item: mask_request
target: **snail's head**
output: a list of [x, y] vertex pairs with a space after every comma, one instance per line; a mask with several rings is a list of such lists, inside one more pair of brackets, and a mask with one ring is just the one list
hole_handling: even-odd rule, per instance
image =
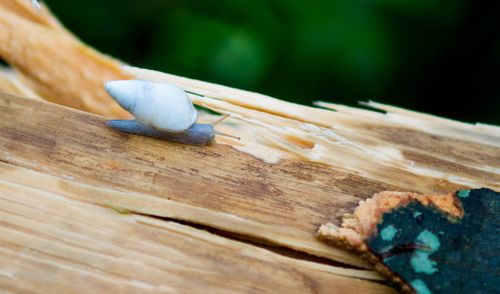
[[208, 143], [213, 141], [215, 137], [215, 132], [214, 127], [210, 124], [193, 124], [186, 132], [188, 136], [190, 139], [190, 144], [199, 145], [204, 145]]

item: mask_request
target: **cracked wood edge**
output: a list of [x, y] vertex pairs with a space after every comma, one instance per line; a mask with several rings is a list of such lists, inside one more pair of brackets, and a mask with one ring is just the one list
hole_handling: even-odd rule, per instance
[[[102, 118], [45, 102], [34, 101], [0, 93], [0, 160], [9, 163], [47, 174], [85, 184], [87, 188], [78, 190], [96, 192], [81, 194], [91, 198], [97, 195], [107, 204], [154, 215], [181, 219], [252, 237], [304, 252], [364, 268], [372, 268], [354, 254], [327, 245], [315, 239], [315, 231], [321, 223], [332, 221], [332, 217], [341, 210], [347, 210], [356, 206], [359, 201], [377, 191], [386, 190], [391, 186], [341, 171], [336, 171], [324, 166], [301, 162], [290, 162], [286, 164], [269, 165], [227, 146], [216, 145], [201, 148], [117, 133], [105, 127]], [[173, 210], [171, 205], [181, 205], [182, 209]]]
[[[339, 255], [327, 245], [314, 239], [310, 242], [299, 237], [295, 238], [282, 234], [282, 228], [259, 223], [226, 213], [216, 212], [206, 209], [189, 205], [166, 199], [162, 199], [145, 194], [133, 192], [126, 192], [92, 186], [54, 176], [48, 175], [10, 164], [0, 162], [0, 181], [6, 181], [10, 183], [58, 194], [73, 199], [141, 214], [155, 216], [207, 225], [221, 230], [228, 229], [228, 223], [232, 232], [256, 238], [276, 244], [285, 246], [300, 251], [317, 250], [318, 255], [323, 254], [322, 249], [330, 251], [330, 259], [345, 259], [344, 251], [340, 251]], [[369, 270], [361, 270], [331, 267], [331, 272], [345, 276], [363, 279], [376, 280], [384, 280], [377, 273]], [[314, 247], [321, 247], [320, 251]], [[361, 262], [359, 266], [365, 266]]]
[[11, 182], [2, 176], [0, 180], [0, 287], [5, 291], [39, 293], [55, 292], [102, 293], [118, 290], [122, 293], [171, 293], [179, 289], [191, 293], [215, 292], [220, 293], [246, 292], [289, 293], [345, 293], [351, 291], [358, 293], [395, 293], [393, 289], [381, 284], [337, 275], [334, 267], [288, 258], [254, 246], [220, 237], [204, 231], [173, 222], [163, 221], [144, 216], [119, 214], [110, 209], [68, 198], [62, 195]]
[[[494, 130], [500, 128], [491, 126], [486, 130], [484, 126], [461, 123], [428, 115], [419, 114], [378, 104], [376, 106], [389, 112], [385, 114], [323, 102], [318, 105], [338, 111], [333, 111], [294, 104], [267, 96], [145, 69], [130, 67], [125, 67], [126, 72], [140, 79], [173, 83], [197, 95], [189, 95], [194, 103], [218, 112], [229, 114], [237, 119], [222, 125], [227, 133], [242, 137], [241, 141], [225, 140], [231, 146], [269, 162], [277, 162], [276, 157], [295, 156], [311, 162], [316, 162], [363, 175], [368, 178], [395, 185], [406, 191], [419, 190], [426, 193], [440, 192], [444, 193], [452, 189], [437, 191], [440, 180], [445, 187], [447, 181], [456, 187], [461, 186], [470, 188], [487, 187], [493, 189], [500, 189], [500, 156], [499, 158], [500, 136]], [[266, 148], [283, 151], [285, 155], [269, 153]], [[263, 147], [264, 151], [255, 150], [255, 146]], [[235, 125], [231, 130], [229, 123]]]

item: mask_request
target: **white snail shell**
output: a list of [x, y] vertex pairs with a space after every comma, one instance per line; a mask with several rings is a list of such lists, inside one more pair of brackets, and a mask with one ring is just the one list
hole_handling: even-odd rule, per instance
[[139, 80], [126, 80], [124, 81], [112, 81], [105, 84], [106, 90], [118, 104], [135, 116], [136, 120], [143, 124], [164, 132], [178, 133], [183, 132], [190, 128], [198, 120], [198, 114], [191, 101], [185, 92], [177, 86], [165, 83]]

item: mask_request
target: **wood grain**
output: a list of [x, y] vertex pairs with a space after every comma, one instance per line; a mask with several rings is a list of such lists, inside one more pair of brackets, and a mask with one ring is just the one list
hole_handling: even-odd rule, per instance
[[231, 240], [180, 224], [132, 214], [120, 214], [111, 209], [74, 200], [58, 194], [10, 182], [0, 176], [0, 292], [31, 293], [168, 293], [176, 292], [195, 293], [342, 293], [353, 291], [360, 293], [395, 293], [393, 289], [380, 284], [342, 276], [335, 273], [334, 267], [288, 258], [254, 246]]
[[[118, 66], [122, 63], [102, 55], [78, 41], [45, 9], [34, 11], [27, 0], [0, 0], [0, 55], [19, 71], [25, 89], [33, 90], [50, 101], [106, 116], [130, 117], [109, 98], [102, 87], [103, 81], [133, 77], [173, 83], [189, 91], [195, 103], [220, 113], [230, 113], [232, 117], [217, 128], [240, 137], [239, 141], [217, 137], [218, 144], [200, 148], [115, 132], [105, 127], [103, 118], [47, 103], [28, 100], [0, 93], [0, 290], [12, 292], [185, 292], [239, 292], [388, 293], [390, 288], [367, 280], [382, 279], [366, 263], [354, 255], [322, 243], [315, 238], [316, 229], [323, 223], [336, 222], [339, 215], [351, 211], [362, 200], [384, 190], [441, 193], [468, 187], [500, 188], [500, 127], [466, 124], [371, 102], [365, 105], [387, 112], [381, 113], [328, 103], [316, 104], [330, 110], [298, 105], [263, 95], [167, 74], [131, 68], [125, 74]], [[224, 234], [279, 247], [275, 252], [285, 247], [369, 270], [338, 267], [294, 259], [173, 222], [149, 217], [155, 216], [223, 230]], [[20, 95], [10, 84], [0, 80], [0, 88]], [[129, 211], [131, 215], [121, 215], [103, 206]], [[250, 155], [276, 164], [268, 164]]]
[[[143, 137], [118, 133], [105, 127], [103, 118], [44, 102], [30, 101], [17, 97], [0, 94], [0, 160], [60, 178], [40, 181], [43, 188], [63, 186], [68, 196], [98, 203], [121, 207], [137, 212], [198, 223], [266, 242], [361, 267], [369, 267], [356, 256], [321, 243], [315, 237], [315, 233], [320, 224], [336, 221], [339, 214], [350, 211], [362, 200], [384, 190], [401, 190], [397, 185], [375, 180], [368, 176], [302, 160], [287, 160], [273, 166], [230, 147], [216, 144], [203, 148], [177, 144]], [[462, 187], [445, 181], [426, 179], [425, 189], [442, 192]], [[12, 177], [19, 179], [32, 179], [34, 175]], [[418, 181], [423, 176], [413, 178]], [[412, 183], [405, 182], [405, 187]]]
[[226, 113], [239, 119], [233, 122], [239, 127], [227, 130], [233, 135], [242, 136], [241, 142], [231, 141], [227, 143], [240, 150], [256, 156], [268, 162], [277, 162], [273, 153], [270, 157], [268, 152], [260, 152], [251, 147], [258, 146], [284, 151], [285, 155], [278, 156], [298, 157], [306, 161], [324, 164], [357, 174], [369, 179], [390, 184], [399, 188], [403, 191], [418, 191], [422, 193], [446, 193], [453, 189], [469, 187], [486, 187], [500, 190], [500, 127], [463, 123], [381, 104], [369, 102], [367, 106], [378, 108], [388, 112], [383, 113], [323, 102], [317, 104], [335, 111], [294, 104], [263, 95], [146, 69], [126, 67], [127, 72], [139, 79], [173, 83], [194, 94], [190, 96], [194, 103], [218, 112]]
[[[369, 196], [374, 192], [391, 188], [390, 186], [326, 167], [305, 162], [291, 161], [276, 165], [269, 165], [227, 146], [215, 145], [203, 148], [177, 144], [143, 137], [120, 134], [105, 127], [104, 119], [49, 103], [31, 101], [8, 95], [0, 95], [0, 160], [48, 174], [71, 179], [92, 186], [110, 190], [142, 193], [158, 200], [169, 200], [210, 211], [217, 222], [204, 224], [320, 256], [363, 267], [368, 265], [355, 256], [324, 244], [315, 238], [315, 231], [321, 223], [332, 221], [333, 216], [340, 210], [353, 208], [359, 200]], [[133, 210], [163, 216], [172, 217], [167, 214], [144, 210], [153, 198], [148, 196], [145, 203], [137, 204]], [[199, 224], [196, 212], [188, 212], [176, 217]], [[219, 215], [234, 215], [253, 226], [240, 225]]]
[[105, 81], [130, 78], [126, 74], [122, 73], [119, 62], [94, 50], [81, 42], [65, 29], [45, 7], [40, 12], [32, 7], [30, 1], [22, 0], [0, 0], [0, 58], [16, 69], [23, 78], [23, 83], [44, 99], [75, 108], [112, 117], [130, 118], [129, 114], [110, 98], [102, 86]]

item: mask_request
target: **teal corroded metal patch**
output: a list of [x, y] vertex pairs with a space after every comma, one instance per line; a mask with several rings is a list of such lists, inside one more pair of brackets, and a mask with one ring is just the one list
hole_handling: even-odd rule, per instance
[[368, 242], [369, 249], [382, 260], [384, 264], [390, 268], [393, 273], [398, 275], [418, 293], [424, 294], [431, 293], [498, 293], [500, 281], [500, 193], [487, 189], [465, 190], [457, 192], [458, 199], [461, 203], [464, 210], [464, 216], [457, 221], [451, 221], [449, 217], [434, 208], [424, 206], [416, 202], [385, 214], [382, 221], [378, 226], [379, 235], [372, 237]]

